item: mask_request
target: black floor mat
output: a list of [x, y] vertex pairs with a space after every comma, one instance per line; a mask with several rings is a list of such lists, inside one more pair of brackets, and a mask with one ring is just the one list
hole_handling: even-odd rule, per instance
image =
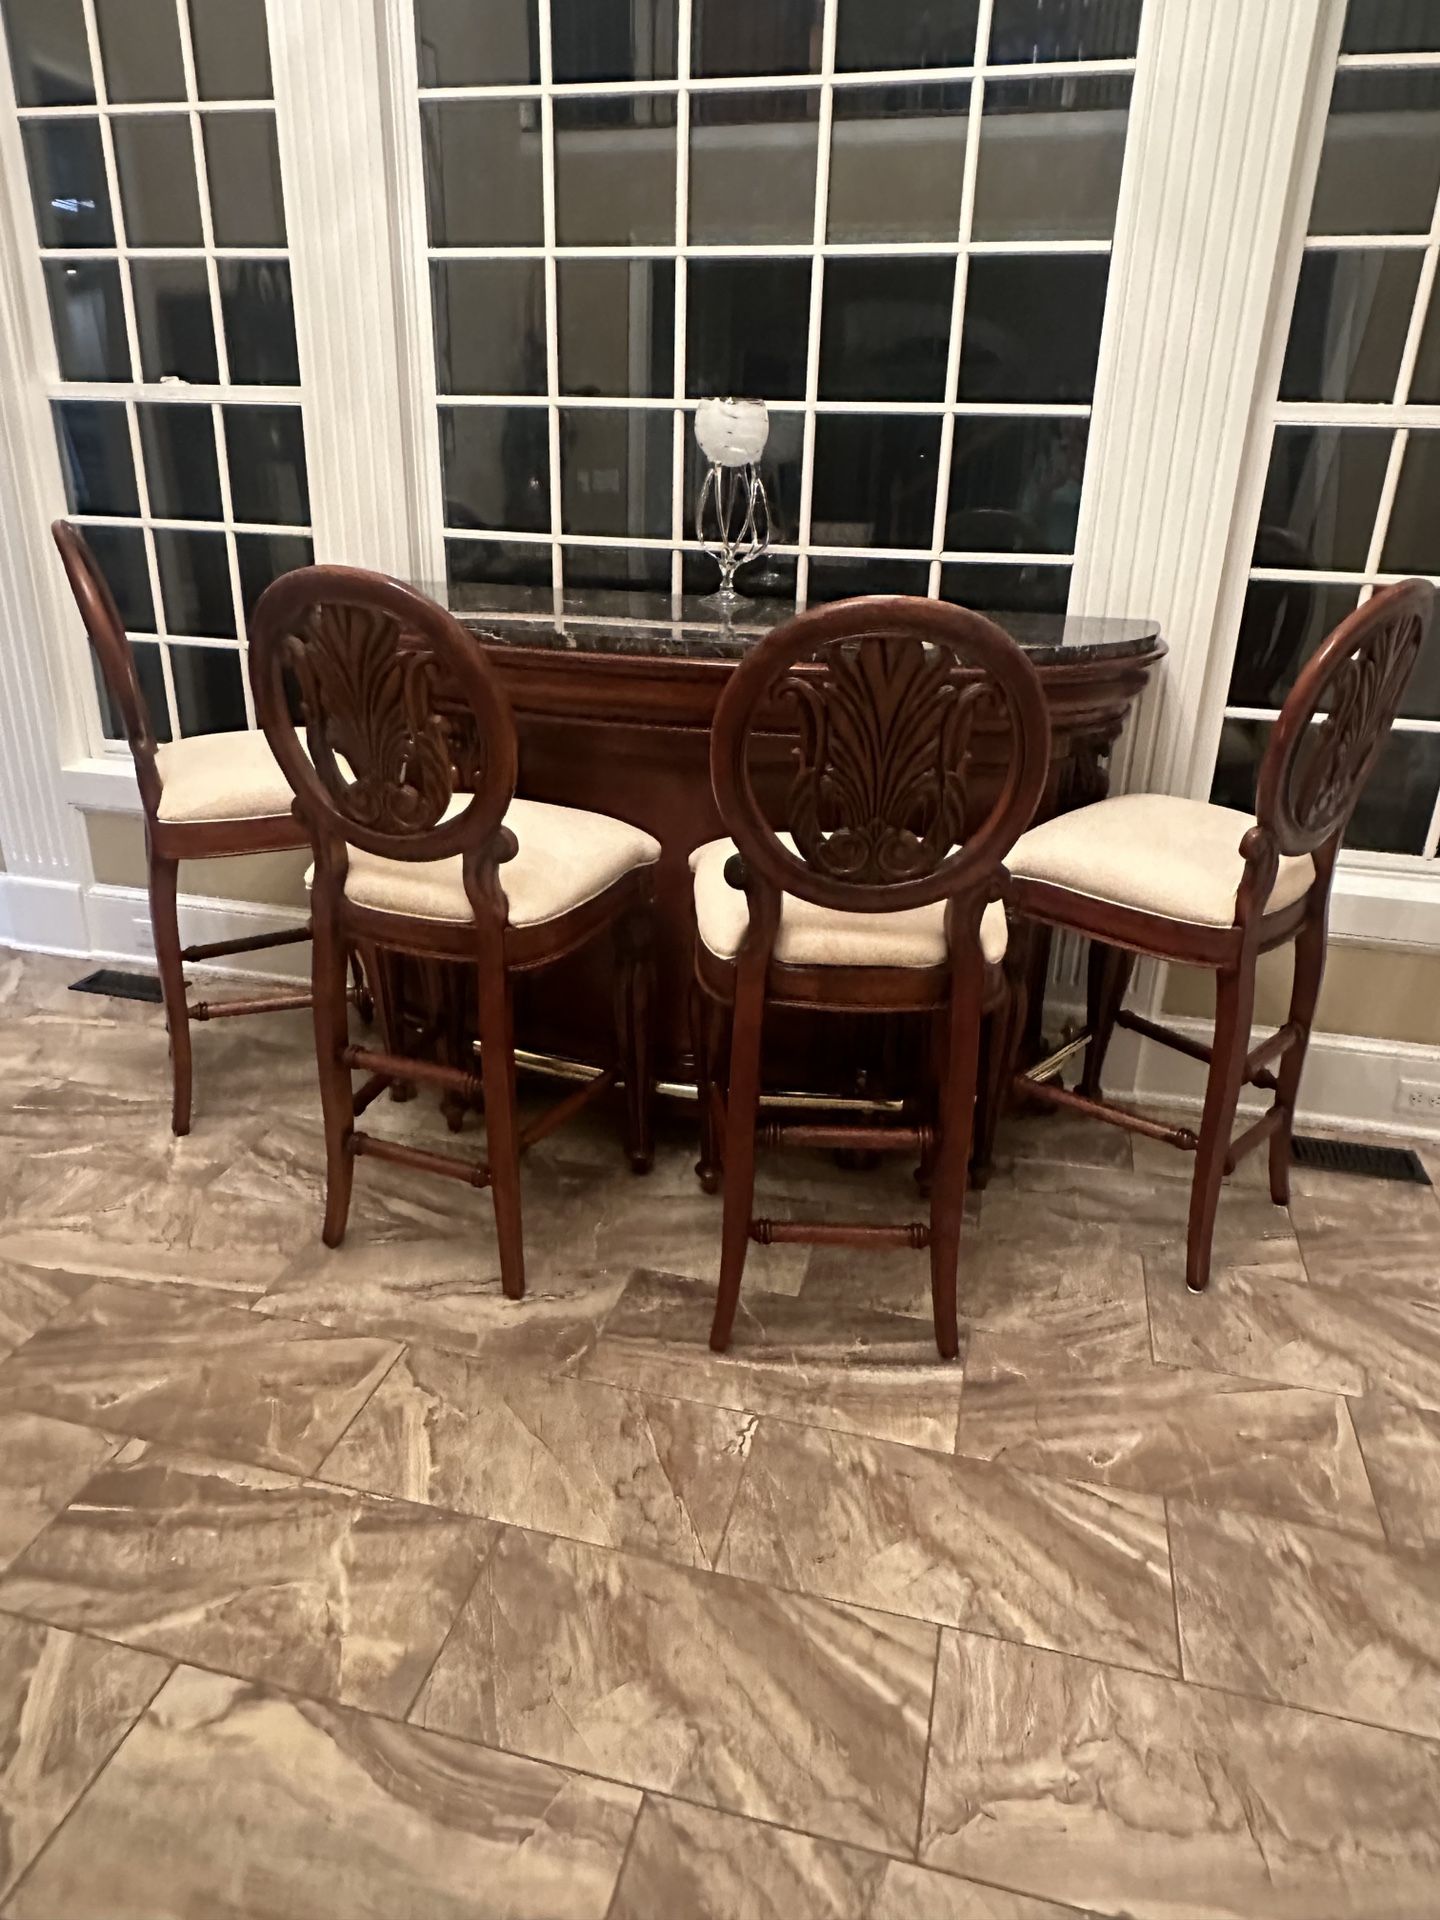
[[160, 983], [155, 976], [111, 968], [101, 968], [71, 984], [70, 990], [157, 1004], [162, 1002]]
[[1413, 1150], [1358, 1141], [1332, 1140], [1296, 1134], [1291, 1142], [1294, 1164], [1322, 1170], [1429, 1185], [1429, 1176], [1417, 1154]]

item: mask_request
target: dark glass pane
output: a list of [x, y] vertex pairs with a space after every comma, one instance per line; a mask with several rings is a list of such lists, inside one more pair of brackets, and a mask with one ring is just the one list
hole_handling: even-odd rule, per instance
[[210, 407], [168, 403], [142, 404], [138, 407], [139, 421], [151, 510], [158, 519], [217, 520], [223, 518], [218, 465]]
[[182, 736], [244, 730], [247, 725], [241, 656], [237, 649], [180, 645], [169, 648], [179, 724]]
[[1436, 513], [1440, 495], [1440, 431], [1412, 430], [1408, 437], [1380, 564], [1386, 572], [1440, 574], [1440, 514]]
[[1278, 426], [1275, 431], [1255, 547], [1255, 564], [1315, 570], [1358, 570], [1365, 565], [1391, 442], [1390, 430]]
[[61, 377], [67, 380], [104, 381], [129, 381], [131, 372], [118, 265], [113, 262], [66, 263], [46, 260], [44, 270]]
[[987, 82], [976, 181], [973, 232], [976, 239], [1064, 239], [1109, 238], [1113, 232], [1126, 140], [1131, 83], [1128, 76], [1084, 76], [1073, 79], [1048, 78], [997, 80]]
[[948, 563], [941, 570], [941, 598], [992, 616], [1013, 612], [1065, 613], [1068, 603], [1071, 569], [1068, 565], [1003, 565]]
[[552, 580], [551, 548], [548, 542], [513, 542], [465, 539], [446, 539], [447, 574], [452, 593], [452, 607], [485, 606], [484, 594], [466, 593], [464, 589], [499, 584], [550, 587]]
[[691, 395], [738, 395], [771, 399], [804, 398], [811, 269], [808, 260], [761, 260], [695, 259], [689, 266], [687, 314], [687, 385]]
[[839, 70], [860, 71], [970, 65], [974, 60], [979, 0], [839, 0], [835, 62]]
[[94, 104], [95, 97], [81, 0], [0, 0], [10, 51], [16, 101], [20, 107]]
[[1433, 734], [1395, 731], [1390, 735], [1371, 777], [1360, 798], [1343, 843], [1357, 850], [1418, 855], [1423, 853], [1440, 783], [1440, 738]]
[[692, 72], [704, 76], [806, 73], [819, 71], [823, 0], [694, 0], [692, 31]]
[[[803, 416], [797, 412], [770, 414], [769, 435], [759, 468], [768, 501], [772, 544], [793, 544], [798, 537], [803, 441]], [[685, 443], [686, 473], [684, 491], [684, 523], [687, 537], [693, 537], [695, 514], [708, 464], [694, 437], [694, 415], [687, 412]]]
[[1301, 667], [1328, 633], [1358, 605], [1358, 587], [1309, 579], [1279, 581], [1253, 580], [1249, 581], [1240, 623], [1229, 693], [1230, 705], [1278, 708], [1293, 684]]
[[1068, 551], [1073, 549], [1084, 467], [1089, 422], [1073, 418], [957, 416], [955, 423], [945, 542], [949, 551]]
[[175, 0], [95, 0], [95, 12], [109, 100], [121, 102], [159, 102], [185, 99], [185, 85]]
[[[153, 641], [132, 641], [132, 648], [140, 687], [155, 738], [160, 742], [167, 742], [172, 738], [159, 645]], [[106, 738], [118, 740], [125, 738], [125, 729], [92, 653], [92, 667], [99, 696], [103, 733]]]
[[139, 505], [126, 410], [122, 402], [61, 401], [52, 405], [69, 511], [81, 514], [138, 515]]
[[1410, 384], [1409, 397], [1414, 404], [1440, 404], [1440, 300], [1432, 291], [1422, 331], [1418, 353]]
[[906, 561], [868, 558], [840, 559], [819, 557], [811, 560], [809, 569], [807, 595], [809, 604], [835, 601], [870, 594], [925, 596], [928, 589], [929, 561]]
[[710, 244], [809, 241], [813, 236], [816, 163], [818, 144], [818, 94], [794, 88], [749, 92], [697, 93], [691, 103], [689, 230], [691, 242]]
[[21, 128], [28, 166], [40, 244], [47, 247], [101, 248], [113, 244], [114, 236], [98, 121], [89, 117], [25, 122]]
[[1142, 0], [995, 0], [989, 42], [989, 58], [992, 64], [1014, 64], [1033, 61], [1128, 58], [1136, 53]]
[[203, 240], [189, 117], [177, 114], [118, 117], [111, 123], [127, 242], [135, 247], [199, 247]]
[[243, 608], [248, 619], [264, 590], [273, 580], [290, 571], [314, 563], [313, 541], [306, 535], [237, 533], [235, 538]]
[[1271, 732], [1272, 722], [1243, 719], [1226, 718], [1223, 723], [1211, 793], [1212, 802], [1250, 814], [1254, 813], [1257, 772]]
[[655, 0], [639, 9], [629, 0], [551, 0], [552, 69], [557, 82], [607, 81], [672, 77], [676, 71], [677, 8], [674, 0]]
[[1429, 228], [1440, 180], [1440, 72], [1422, 70], [1396, 71], [1340, 71], [1334, 82], [1308, 230], [1316, 234], [1424, 232]]
[[675, 101], [671, 96], [639, 95], [554, 100], [556, 224], [559, 245], [669, 244], [675, 238]]
[[144, 379], [151, 382], [173, 377], [194, 384], [214, 384], [219, 378], [208, 277], [202, 260], [167, 261], [137, 260], [130, 263]]
[[546, 410], [541, 407], [440, 407], [438, 414], [445, 499], [445, 524], [448, 528], [549, 532], [550, 524], [548, 429]]
[[432, 310], [435, 344], [437, 389], [442, 393], [543, 394], [546, 389], [544, 262], [526, 258], [513, 260], [456, 260], [431, 262]]
[[567, 409], [561, 412], [561, 465], [562, 527], [568, 533], [667, 538], [671, 532], [673, 428], [671, 412], [653, 409]]
[[224, 533], [157, 529], [154, 534], [168, 632], [204, 636], [234, 636], [236, 629], [226, 542]]
[[629, 547], [595, 547], [567, 545], [562, 550], [563, 579], [567, 587], [605, 588], [662, 593], [668, 593], [671, 581], [671, 554], [669, 550]]
[[310, 514], [302, 416], [299, 407], [226, 406], [223, 411], [225, 435], [234, 520], [244, 522], [307, 524]]
[[199, 96], [203, 99], [267, 99], [272, 91], [265, 6], [265, 0], [189, 0], [192, 36]]
[[[674, 372], [674, 263], [668, 260], [562, 259], [558, 264], [559, 371], [561, 391], [568, 394], [611, 394], [650, 397], [672, 392]], [[542, 349], [543, 302], [533, 310], [535, 349]]]
[[1392, 398], [1419, 275], [1420, 253], [1366, 249], [1310, 250], [1303, 259], [1280, 386], [1281, 400], [1383, 401]]
[[828, 237], [834, 241], [955, 239], [958, 235], [969, 100], [968, 82], [908, 88], [845, 87], [834, 90], [827, 220]]
[[539, 80], [538, 33], [534, 0], [416, 0], [415, 10], [419, 82], [421, 86], [462, 86], [535, 83]]
[[973, 257], [969, 266], [958, 394], [965, 400], [1034, 400], [1089, 402], [1093, 396], [1109, 269], [1108, 257], [1101, 255], [999, 255]]
[[539, 245], [543, 239], [540, 108], [538, 101], [505, 99], [421, 103], [421, 131], [430, 241], [435, 246]]
[[930, 548], [933, 531], [940, 427], [938, 419], [912, 416], [821, 415], [816, 424], [811, 539], [816, 546]]
[[[736, 578], [736, 588], [742, 598], [794, 604], [797, 586], [797, 564], [794, 557], [769, 553], [741, 566]], [[716, 593], [718, 582], [717, 562], [707, 554], [690, 550], [682, 553], [682, 592], [687, 595], [710, 596]]]
[[954, 259], [880, 259], [847, 257], [828, 260], [824, 280], [818, 389], [821, 399], [923, 400], [943, 398], [956, 269]]
[[113, 595], [123, 623], [132, 631], [154, 631], [156, 624], [144, 538], [139, 528], [91, 525], [85, 528], [85, 537]]
[[1347, 53], [1440, 51], [1440, 15], [1429, 0], [1350, 0], [1342, 38], [1342, 51]]
[[220, 246], [285, 246], [287, 234], [273, 112], [244, 113], [228, 112], [205, 115], [204, 126], [207, 172], [215, 243]]
[[284, 261], [221, 259], [217, 265], [231, 381], [236, 384], [294, 385], [299, 383], [298, 351], [296, 342], [289, 263]]

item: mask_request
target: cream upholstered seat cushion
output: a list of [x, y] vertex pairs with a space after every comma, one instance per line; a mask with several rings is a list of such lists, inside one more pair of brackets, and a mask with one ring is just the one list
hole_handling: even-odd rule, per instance
[[162, 789], [157, 817], [166, 823], [191, 824], [271, 818], [290, 814], [294, 795], [262, 732], [247, 730], [209, 734], [174, 741], [157, 747], [155, 763]]
[[[924, 968], [942, 965], [947, 957], [944, 900], [922, 907], [882, 913], [854, 912], [825, 908], [786, 893], [783, 900], [773, 958], [780, 963], [797, 966], [831, 966]], [[724, 867], [736, 850], [734, 841], [722, 838], [697, 848], [689, 858], [694, 877], [697, 926], [703, 945], [720, 959], [734, 959], [749, 925], [746, 895], [725, 880]], [[991, 902], [981, 921], [981, 947], [985, 960], [995, 965], [1005, 957], [1007, 935], [1005, 915], [1000, 902]], [[778, 838], [793, 851], [794, 839], [784, 832]]]
[[[600, 894], [630, 871], [652, 864], [659, 858], [659, 844], [645, 832], [610, 816], [534, 801], [514, 799], [504, 819], [518, 841], [518, 854], [498, 869], [512, 927], [528, 927], [556, 919]], [[352, 904], [415, 918], [462, 923], [474, 918], [462, 878], [462, 856], [430, 862], [408, 862], [375, 855], [351, 844], [345, 892]], [[453, 798], [447, 818], [469, 805], [468, 793]]]
[[[1239, 843], [1256, 822], [1250, 814], [1178, 796], [1134, 794], [1113, 797], [1056, 817], [1028, 831], [1014, 845], [1006, 863], [1016, 877], [1049, 883], [1086, 897], [1191, 924], [1227, 926], [1234, 922], [1237, 891], [1245, 871]], [[1310, 855], [1282, 856], [1266, 911], [1275, 912], [1303, 897], [1315, 879], [1315, 867]]]

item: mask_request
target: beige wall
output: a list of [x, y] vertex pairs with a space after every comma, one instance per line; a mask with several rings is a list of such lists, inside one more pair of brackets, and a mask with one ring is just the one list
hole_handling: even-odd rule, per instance
[[[180, 884], [183, 893], [291, 907], [305, 906], [303, 876], [310, 860], [307, 851], [299, 851], [187, 862], [182, 866]], [[140, 817], [115, 813], [92, 813], [85, 815], [95, 880], [106, 885], [145, 887], [147, 883], [143, 823]]]
[[[1440, 1047], [1440, 954], [1344, 942], [1331, 942], [1318, 1013], [1317, 1031]], [[1291, 976], [1290, 950], [1279, 950], [1260, 958], [1255, 1025], [1264, 1028], [1280, 1025], [1286, 1017]], [[1210, 1018], [1214, 1009], [1214, 977], [1206, 971], [1175, 967], [1170, 970], [1163, 1004], [1169, 1013]]]

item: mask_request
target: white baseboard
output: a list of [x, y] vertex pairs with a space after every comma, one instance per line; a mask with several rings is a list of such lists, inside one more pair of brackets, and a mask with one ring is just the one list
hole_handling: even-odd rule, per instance
[[[147, 893], [142, 888], [94, 884], [85, 891], [85, 910], [89, 928], [88, 956], [98, 961], [150, 970], [155, 966]], [[304, 910], [199, 896], [182, 896], [178, 904], [181, 939], [184, 945], [211, 943], [305, 924]], [[217, 975], [289, 982], [309, 980], [309, 947], [302, 943], [235, 957], [205, 965]]]
[[0, 871], [0, 939], [9, 946], [84, 957], [91, 951], [83, 888], [79, 884]]

